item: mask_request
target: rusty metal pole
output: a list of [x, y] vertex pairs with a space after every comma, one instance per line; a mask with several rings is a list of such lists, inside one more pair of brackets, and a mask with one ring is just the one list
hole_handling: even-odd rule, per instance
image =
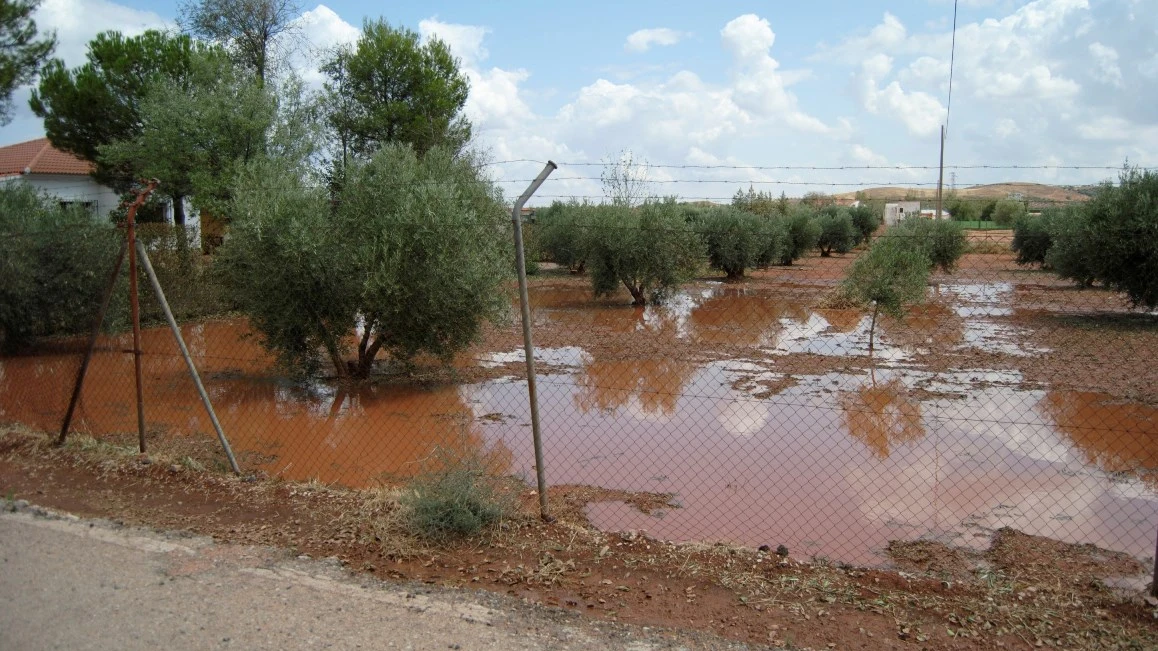
[[142, 368], [141, 361], [141, 334], [139, 312], [137, 259], [135, 224], [135, 215], [137, 210], [157, 186], [159, 182], [155, 179], [150, 181], [146, 188], [140, 191], [136, 199], [128, 209], [127, 218], [127, 242], [129, 262], [129, 281], [130, 307], [133, 335], [133, 349], [138, 430], [139, 440], [139, 452], [144, 454], [146, 450]]
[[525, 267], [525, 257], [522, 233], [521, 208], [558, 165], [549, 160], [545, 167], [513, 205], [512, 216], [516, 253], [516, 264], [519, 284], [524, 348], [528, 377], [528, 388], [533, 440], [536, 464], [536, 476], [541, 519], [549, 522], [553, 519], [549, 514], [542, 443], [538, 407], [536, 378], [533, 354], [534, 350], [531, 334], [531, 319]]
[[86, 351], [79, 369], [73, 392], [65, 415], [56, 445], [64, 445], [73, 416], [81, 394], [88, 367], [95, 350], [96, 343], [115, 289], [116, 282], [126, 254], [127, 242], [123, 241], [112, 271], [97, 315], [92, 327]]

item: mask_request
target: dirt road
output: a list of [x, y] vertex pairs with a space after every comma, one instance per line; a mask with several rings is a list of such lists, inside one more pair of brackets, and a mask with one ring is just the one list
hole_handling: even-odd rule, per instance
[[295, 557], [281, 549], [215, 544], [212, 540], [178, 533], [156, 533], [56, 514], [19, 502], [5, 507], [0, 515], [0, 649], [314, 649], [635, 649], [735, 649], [750, 648], [702, 636], [598, 623], [479, 592], [454, 591], [350, 577], [335, 561]]

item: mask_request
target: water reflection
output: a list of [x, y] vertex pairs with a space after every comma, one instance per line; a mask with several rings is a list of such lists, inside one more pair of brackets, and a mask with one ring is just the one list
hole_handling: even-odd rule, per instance
[[659, 359], [629, 360], [593, 360], [584, 365], [579, 375], [574, 402], [584, 412], [595, 410], [609, 412], [626, 407], [633, 413], [641, 417], [669, 415], [674, 411], [682, 391], [695, 367], [693, 363], [673, 357]]
[[908, 389], [900, 379], [893, 378], [886, 381], [869, 383], [854, 391], [844, 393], [839, 399], [849, 434], [866, 445], [877, 459], [883, 460], [889, 458], [891, 447], [916, 441], [925, 435], [925, 429], [921, 421], [921, 404], [909, 396]]
[[784, 319], [797, 320], [806, 319], [809, 313], [808, 309], [801, 304], [776, 298], [767, 293], [731, 286], [721, 288], [691, 311], [689, 318], [693, 340], [701, 343], [746, 346], [768, 346], [773, 344]]
[[1049, 391], [1039, 405], [1054, 421], [1057, 427], [1082, 453], [1085, 461], [1111, 473], [1137, 473], [1152, 489], [1158, 489], [1158, 408], [1146, 405], [1117, 401], [1107, 395], [1089, 392], [1071, 392]]

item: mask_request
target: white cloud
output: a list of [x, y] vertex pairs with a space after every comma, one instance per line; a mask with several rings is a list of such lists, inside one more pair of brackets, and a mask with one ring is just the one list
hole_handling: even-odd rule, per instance
[[489, 53], [483, 44], [485, 38], [490, 31], [487, 27], [440, 22], [435, 16], [419, 22], [419, 32], [425, 41], [435, 37], [444, 42], [455, 56], [460, 58], [464, 66], [469, 67], [476, 66], [489, 57]]
[[671, 46], [676, 44], [686, 35], [681, 32], [667, 28], [651, 28], [637, 30], [627, 37], [624, 49], [629, 52], [645, 52], [654, 45], [663, 46]]
[[149, 29], [176, 30], [176, 25], [152, 11], [142, 11], [104, 0], [44, 0], [34, 16], [39, 32], [56, 31], [58, 43], [54, 56], [62, 59], [69, 68], [83, 65], [88, 44], [100, 31], [117, 30], [128, 36], [140, 34]]
[[862, 64], [857, 86], [862, 106], [872, 114], [892, 117], [901, 121], [913, 136], [924, 137], [937, 134], [945, 115], [945, 110], [940, 101], [927, 93], [920, 91], [905, 91], [898, 81], [893, 81], [881, 88], [881, 84], [892, 69], [892, 59], [885, 54], [877, 54], [866, 59]]
[[1017, 134], [1020, 133], [1020, 129], [1016, 121], [1011, 118], [1002, 118], [997, 121], [993, 132], [1000, 138], [1008, 138]]
[[306, 11], [293, 22], [297, 32], [304, 40], [289, 58], [289, 64], [301, 77], [309, 85], [319, 89], [325, 78], [318, 67], [337, 47], [351, 45], [357, 42], [361, 34], [361, 30], [343, 19], [326, 5], [319, 4], [314, 9]]
[[721, 31], [721, 38], [725, 48], [732, 53], [735, 61], [732, 96], [737, 105], [755, 117], [774, 118], [782, 121], [793, 129], [816, 133], [828, 133], [832, 130], [820, 120], [799, 109], [796, 96], [785, 89], [790, 82], [802, 77], [798, 75], [787, 76], [779, 71], [780, 63], [769, 55], [775, 40], [775, 35], [768, 21], [753, 14], [746, 14], [730, 21]]
[[1094, 42], [1089, 45], [1089, 52], [1097, 68], [1095, 75], [1100, 80], [1115, 86], [1121, 86], [1123, 79], [1121, 70], [1118, 64], [1119, 55], [1116, 49], [1098, 42]]

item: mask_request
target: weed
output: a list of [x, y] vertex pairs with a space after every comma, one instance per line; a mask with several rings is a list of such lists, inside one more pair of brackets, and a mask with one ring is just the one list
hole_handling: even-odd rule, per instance
[[437, 446], [422, 472], [410, 481], [399, 500], [411, 530], [422, 538], [435, 543], [442, 543], [476, 534], [498, 522], [514, 510], [514, 496], [504, 489], [502, 479], [496, 475], [494, 466], [489, 457], [465, 440], [463, 445]]

